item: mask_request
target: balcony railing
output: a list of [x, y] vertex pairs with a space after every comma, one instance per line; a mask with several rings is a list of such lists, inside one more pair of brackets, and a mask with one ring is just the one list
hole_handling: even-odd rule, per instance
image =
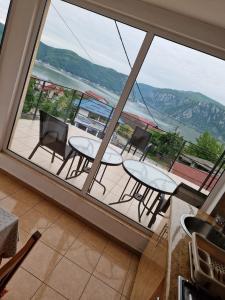
[[[197, 185], [201, 188], [211, 190], [218, 180], [225, 168], [224, 153], [221, 157], [217, 157], [205, 149], [187, 141], [177, 134], [163, 131], [146, 121], [135, 115], [123, 112], [121, 116], [111, 140], [111, 143], [122, 149], [132, 135], [136, 126], [144, 128], [151, 136], [151, 140], [152, 146], [147, 154], [147, 159], [167, 170]], [[22, 118], [35, 120], [39, 118], [39, 108], [58, 118], [102, 139], [112, 115], [114, 108], [106, 102], [104, 98], [99, 99], [92, 94], [70, 88], [32, 76], [29, 85], [22, 112]]]

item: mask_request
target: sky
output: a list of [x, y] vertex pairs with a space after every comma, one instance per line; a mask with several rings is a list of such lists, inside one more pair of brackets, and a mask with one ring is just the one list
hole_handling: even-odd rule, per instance
[[[52, 4], [49, 11], [42, 35], [41, 40], [50, 46], [72, 50], [81, 56], [97, 64], [111, 68], [128, 75], [130, 71], [116, 28], [114, 20], [102, 16], [59, 0], [52, 0]], [[147, 56], [138, 77], [138, 82], [142, 82], [157, 87], [199, 92], [225, 105], [225, 61], [161, 38], [155, 37], [150, 48]], [[132, 66], [134, 62], [139, 50], [145, 36], [145, 32], [124, 24], [118, 23], [119, 28], [122, 35]], [[4, 21], [7, 12], [8, 0], [0, 0], [0, 20]]]

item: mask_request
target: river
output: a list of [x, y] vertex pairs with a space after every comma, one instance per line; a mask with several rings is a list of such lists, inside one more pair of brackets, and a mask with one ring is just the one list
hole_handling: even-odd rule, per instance
[[[94, 92], [99, 95], [103, 96], [113, 107], [118, 103], [119, 96], [99, 86], [77, 77], [75, 77], [70, 74], [63, 71], [56, 70], [56, 69], [48, 65], [36, 62], [33, 68], [32, 73], [36, 77], [70, 88], [79, 90], [84, 92], [90, 90]], [[175, 129], [187, 140], [193, 142], [198, 137], [200, 133], [193, 129], [166, 117], [152, 108], [152, 112], [157, 123], [160, 128], [167, 131], [174, 131]], [[129, 101], [127, 101], [124, 111], [132, 113], [153, 121], [147, 110], [143, 104]]]

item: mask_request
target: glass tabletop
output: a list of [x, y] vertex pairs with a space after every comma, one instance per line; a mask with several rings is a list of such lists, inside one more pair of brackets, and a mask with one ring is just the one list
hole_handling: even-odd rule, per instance
[[[69, 139], [69, 144], [73, 149], [77, 151], [82, 155], [92, 160], [94, 160], [96, 156], [100, 146], [101, 142], [101, 140], [96, 140], [86, 137], [74, 136]], [[119, 165], [123, 162], [121, 154], [114, 149], [112, 147], [108, 146], [103, 157], [101, 162], [104, 164], [111, 165]]]
[[123, 166], [126, 172], [132, 177], [141, 183], [155, 190], [166, 193], [167, 194], [172, 194], [176, 188], [177, 187], [177, 183], [171, 178], [168, 175], [154, 167], [144, 162], [139, 161], [135, 160], [126, 160], [123, 162]]

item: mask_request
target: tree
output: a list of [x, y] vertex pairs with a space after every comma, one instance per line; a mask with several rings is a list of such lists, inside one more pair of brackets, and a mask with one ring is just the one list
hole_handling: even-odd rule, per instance
[[31, 78], [31, 80], [30, 80], [26, 96], [23, 108], [23, 113], [27, 113], [31, 111], [30, 110], [34, 107], [35, 107], [36, 102], [35, 91], [34, 93], [35, 84], [35, 82], [36, 84], [35, 79]]
[[196, 140], [196, 145], [194, 144], [190, 144], [185, 150], [186, 153], [201, 158], [208, 160], [212, 162], [216, 162], [224, 150], [224, 145], [219, 142], [207, 131], [204, 132], [204, 133], [199, 136]]
[[132, 127], [127, 124], [120, 124], [117, 130], [117, 133], [121, 136], [125, 138], [130, 139], [133, 132], [133, 131]]
[[166, 157], [170, 159], [173, 159], [180, 150], [182, 145], [184, 141], [183, 137], [178, 134], [179, 133], [173, 132], [168, 132], [158, 135], [157, 137], [154, 142], [152, 143], [156, 145], [155, 148], [154, 152], [157, 154], [160, 154], [161, 156]]

